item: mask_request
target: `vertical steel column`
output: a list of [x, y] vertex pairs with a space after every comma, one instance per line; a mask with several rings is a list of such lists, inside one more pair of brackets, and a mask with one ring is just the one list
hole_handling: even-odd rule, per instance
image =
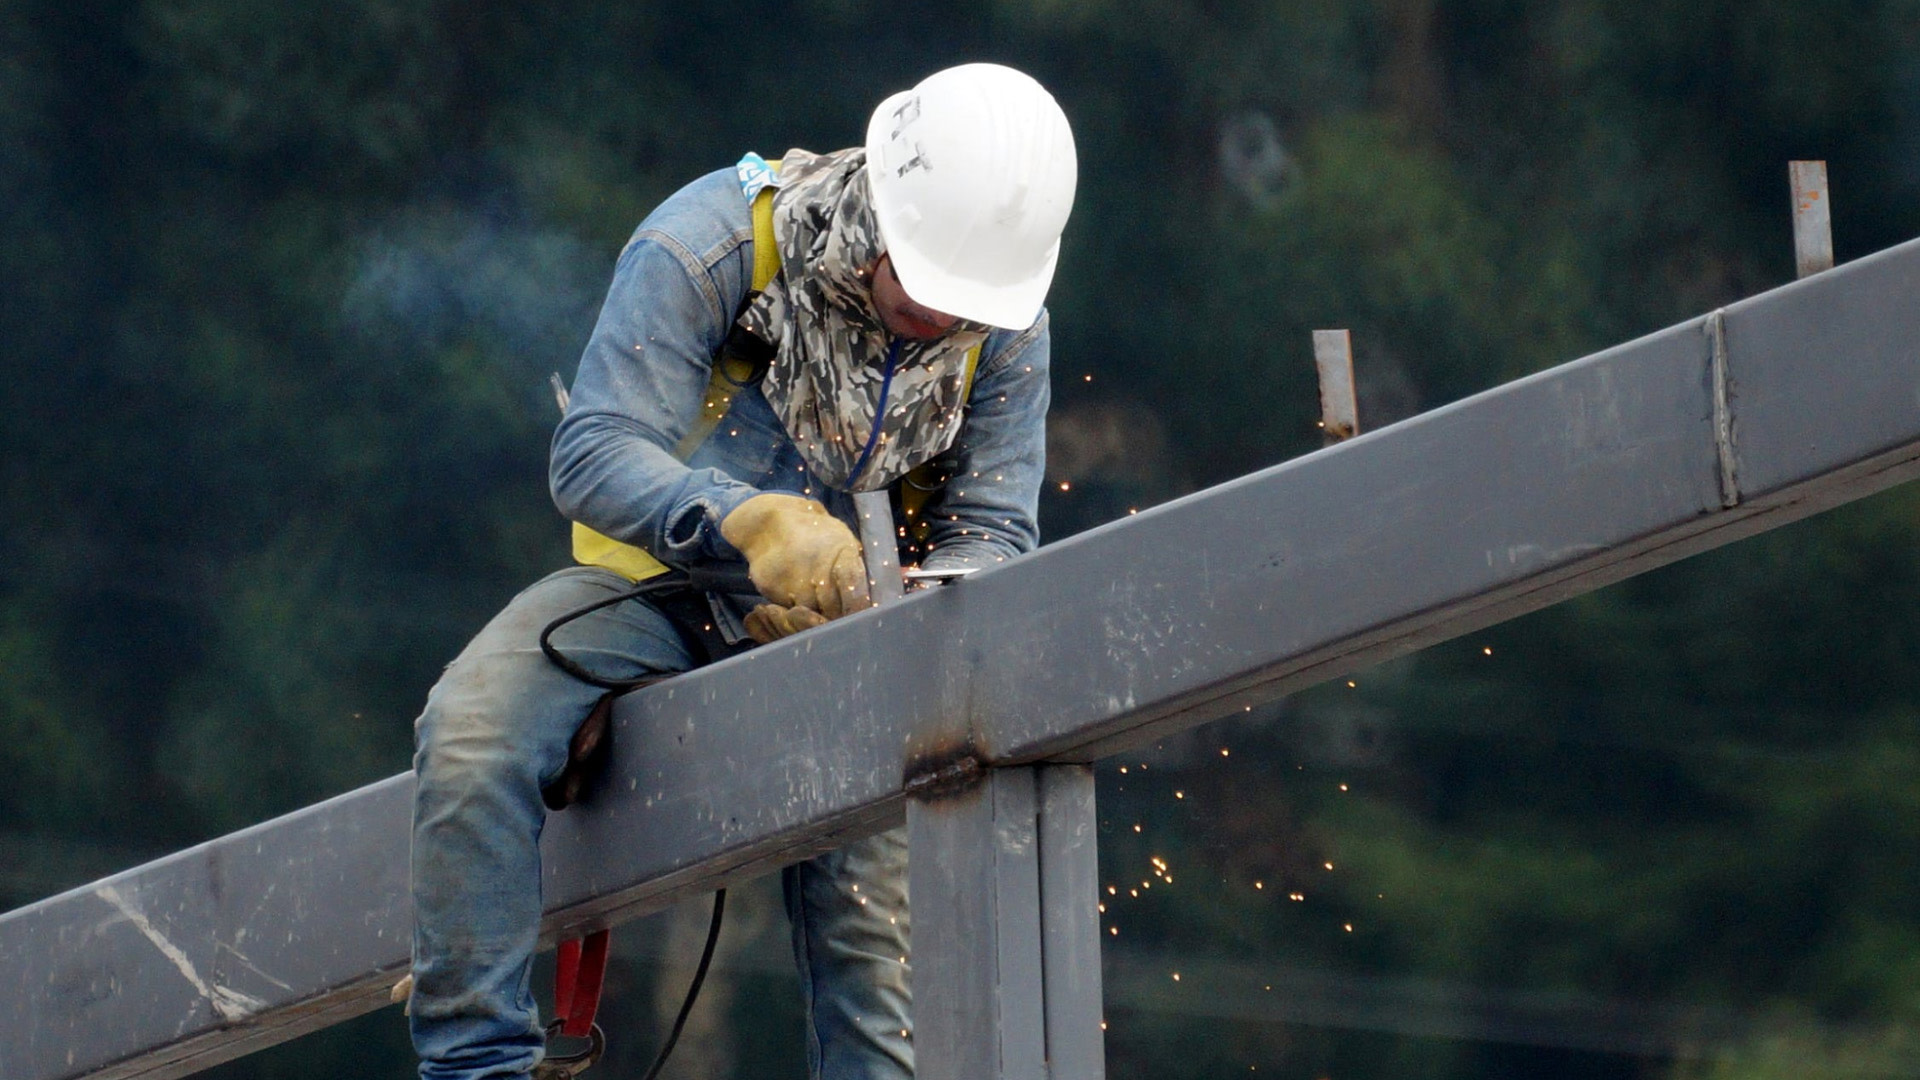
[[1036, 767], [1039, 783], [1040, 890], [1042, 910], [1042, 949], [1047, 1055], [1051, 1080], [1100, 1080], [1105, 1076], [1101, 951], [1098, 916], [1097, 822], [1094, 775], [1091, 765], [1044, 765]]
[[1350, 331], [1344, 329], [1314, 330], [1312, 336], [1322, 409], [1323, 443], [1329, 446], [1358, 434], [1359, 430]]
[[[1097, 901], [1097, 824], [1092, 770], [1082, 765], [1049, 765], [955, 772], [972, 781], [959, 789], [941, 784], [909, 800], [916, 1076], [921, 1080], [1098, 1080], [1104, 1076]], [[855, 494], [854, 501], [874, 603], [882, 606], [903, 598], [895, 525], [885, 491]]]
[[872, 599], [876, 605], [888, 604], [904, 597], [904, 586], [898, 556], [898, 538], [887, 491], [883, 490], [856, 493], [853, 498]]
[[916, 1073], [920, 1080], [1097, 1080], [1105, 1074], [1100, 1027], [1100, 962], [1096, 908], [1096, 825], [1091, 771], [1083, 766], [1026, 766], [991, 769], [964, 790], [942, 792], [909, 801], [911, 894], [914, 920], [914, 989]]
[[913, 989], [917, 1080], [1046, 1080], [1036, 772], [1031, 768], [991, 769], [968, 789], [908, 803], [910, 894], [913, 910]]
[[1793, 218], [1797, 276], [1802, 278], [1833, 268], [1834, 259], [1826, 161], [1792, 161], [1790, 165], [1790, 182], [1793, 198]]

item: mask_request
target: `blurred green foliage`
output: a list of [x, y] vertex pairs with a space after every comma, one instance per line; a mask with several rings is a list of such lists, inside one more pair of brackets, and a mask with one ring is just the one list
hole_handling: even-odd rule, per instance
[[[202, 0], [0, 0], [0, 315], [9, 414], [0, 435], [0, 763], [14, 779], [0, 802], [9, 905], [406, 768], [413, 711], [441, 665], [512, 591], [565, 559], [564, 532], [543, 493], [549, 371], [571, 372], [620, 243], [661, 196], [744, 152], [851, 144], [877, 98], [949, 63], [986, 58], [1026, 67], [1053, 89], [1076, 124], [1083, 180], [1055, 291], [1055, 472], [1043, 516], [1053, 538], [1317, 446], [1309, 329], [1354, 329], [1364, 423], [1372, 428], [1779, 284], [1791, 274], [1785, 161], [1829, 160], [1843, 260], [1920, 232], [1920, 0], [1557, 0], [1138, 0], [749, 0], [727, 5], [358, 0], [323, 7]], [[1673, 1005], [1673, 1052], [1649, 1055], [1405, 1031], [1263, 1024], [1191, 1011], [1170, 985], [1117, 996], [1114, 1075], [1621, 1076], [1708, 1080], [1913, 1074], [1920, 1059], [1905, 1033], [1920, 1016], [1920, 910], [1911, 894], [1920, 770], [1920, 500], [1897, 492], [1298, 697], [1273, 717], [1192, 737], [1146, 775], [1178, 777], [1187, 799], [1103, 768], [1111, 831], [1103, 857], [1116, 876], [1158, 854], [1186, 880], [1110, 910], [1130, 942], [1393, 978]], [[353, 1058], [331, 1049], [239, 1061], [222, 1075], [316, 1077]], [[1747, 1018], [1687, 1048], [1695, 1014]], [[408, 1071], [386, 1032], [381, 1076]]]

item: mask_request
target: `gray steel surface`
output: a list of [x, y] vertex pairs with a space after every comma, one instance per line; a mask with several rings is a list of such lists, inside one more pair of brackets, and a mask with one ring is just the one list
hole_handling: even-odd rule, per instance
[[937, 789], [908, 803], [913, 910], [916, 1075], [923, 1080], [1100, 1080], [1104, 1077], [1094, 777], [1088, 765], [1044, 765], [986, 769], [962, 790]]
[[913, 962], [915, 1073], [918, 1080], [1046, 1080], [1038, 818], [1038, 779], [1033, 766], [988, 770], [969, 788], [909, 803], [910, 894], [913, 907]]
[[1351, 340], [1351, 332], [1345, 329], [1313, 330], [1312, 337], [1321, 403], [1321, 425], [1324, 444], [1329, 445], [1350, 438], [1359, 433]]
[[[548, 937], [614, 923], [899, 821], [908, 780], [953, 762], [1086, 761], [1868, 494], [1915, 475], [1920, 439], [1920, 247], [1911, 242], [1726, 308], [1724, 363], [1716, 367], [1709, 318], [1698, 319], [1052, 545], [1033, 555], [636, 693], [619, 707], [610, 780], [580, 807], [554, 817], [545, 836]], [[406, 964], [409, 911], [404, 874], [410, 781], [396, 778], [0, 917], [0, 1076], [20, 1080], [85, 1076], [178, 1076], [377, 1005], [383, 984]]]
[[856, 493], [853, 500], [872, 598], [875, 605], [888, 604], [904, 597], [904, 583], [900, 575], [895, 525], [888, 493], [884, 490]]
[[1093, 769], [1084, 765], [1044, 765], [1039, 767], [1039, 822], [1042, 955], [1046, 1050], [1049, 1080], [1097, 1080], [1105, 1076], [1102, 989], [1102, 962], [1098, 915], [1098, 826]]
[[1793, 217], [1797, 275], [1802, 278], [1833, 268], [1834, 262], [1831, 229], [1831, 203], [1828, 190], [1827, 162], [1823, 161], [1795, 161], [1790, 163], [1790, 185], [1793, 197]]

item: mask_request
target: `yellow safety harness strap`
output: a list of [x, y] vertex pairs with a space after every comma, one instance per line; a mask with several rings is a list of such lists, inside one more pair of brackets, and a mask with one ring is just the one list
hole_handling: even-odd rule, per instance
[[[734, 393], [754, 376], [750, 363], [741, 358], [725, 353], [715, 359], [700, 413], [676, 447], [675, 458], [687, 461], [717, 426], [731, 404]], [[641, 548], [611, 538], [578, 522], [573, 522], [571, 535], [574, 560], [579, 564], [601, 566], [637, 582], [666, 572], [670, 568]], [[773, 235], [772, 204], [775, 188], [769, 185], [756, 195], [751, 208], [754, 248], [751, 288], [756, 292], [764, 290], [780, 269], [779, 251]]]
[[[692, 455], [712, 432], [729, 408], [734, 394], [757, 374], [751, 363], [743, 358], [723, 352], [715, 361], [711, 378], [703, 399], [701, 414], [676, 447], [675, 456], [683, 462], [690, 459]], [[777, 244], [773, 237], [772, 200], [775, 188], [769, 187], [759, 191], [752, 205], [754, 236], [754, 263], [751, 289], [756, 293], [763, 291], [778, 272], [780, 264]]]

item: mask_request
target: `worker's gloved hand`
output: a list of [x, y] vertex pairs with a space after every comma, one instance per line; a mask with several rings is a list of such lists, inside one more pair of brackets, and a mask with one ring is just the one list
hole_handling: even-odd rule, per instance
[[821, 504], [799, 496], [769, 493], [751, 497], [721, 520], [721, 534], [747, 557], [750, 578], [763, 597], [782, 607], [811, 609], [829, 620], [871, 606], [862, 548], [847, 525], [832, 517]]
[[758, 643], [765, 644], [828, 622], [827, 618], [812, 609], [804, 607], [784, 607], [768, 603], [757, 606], [745, 616], [744, 625], [750, 637]]

